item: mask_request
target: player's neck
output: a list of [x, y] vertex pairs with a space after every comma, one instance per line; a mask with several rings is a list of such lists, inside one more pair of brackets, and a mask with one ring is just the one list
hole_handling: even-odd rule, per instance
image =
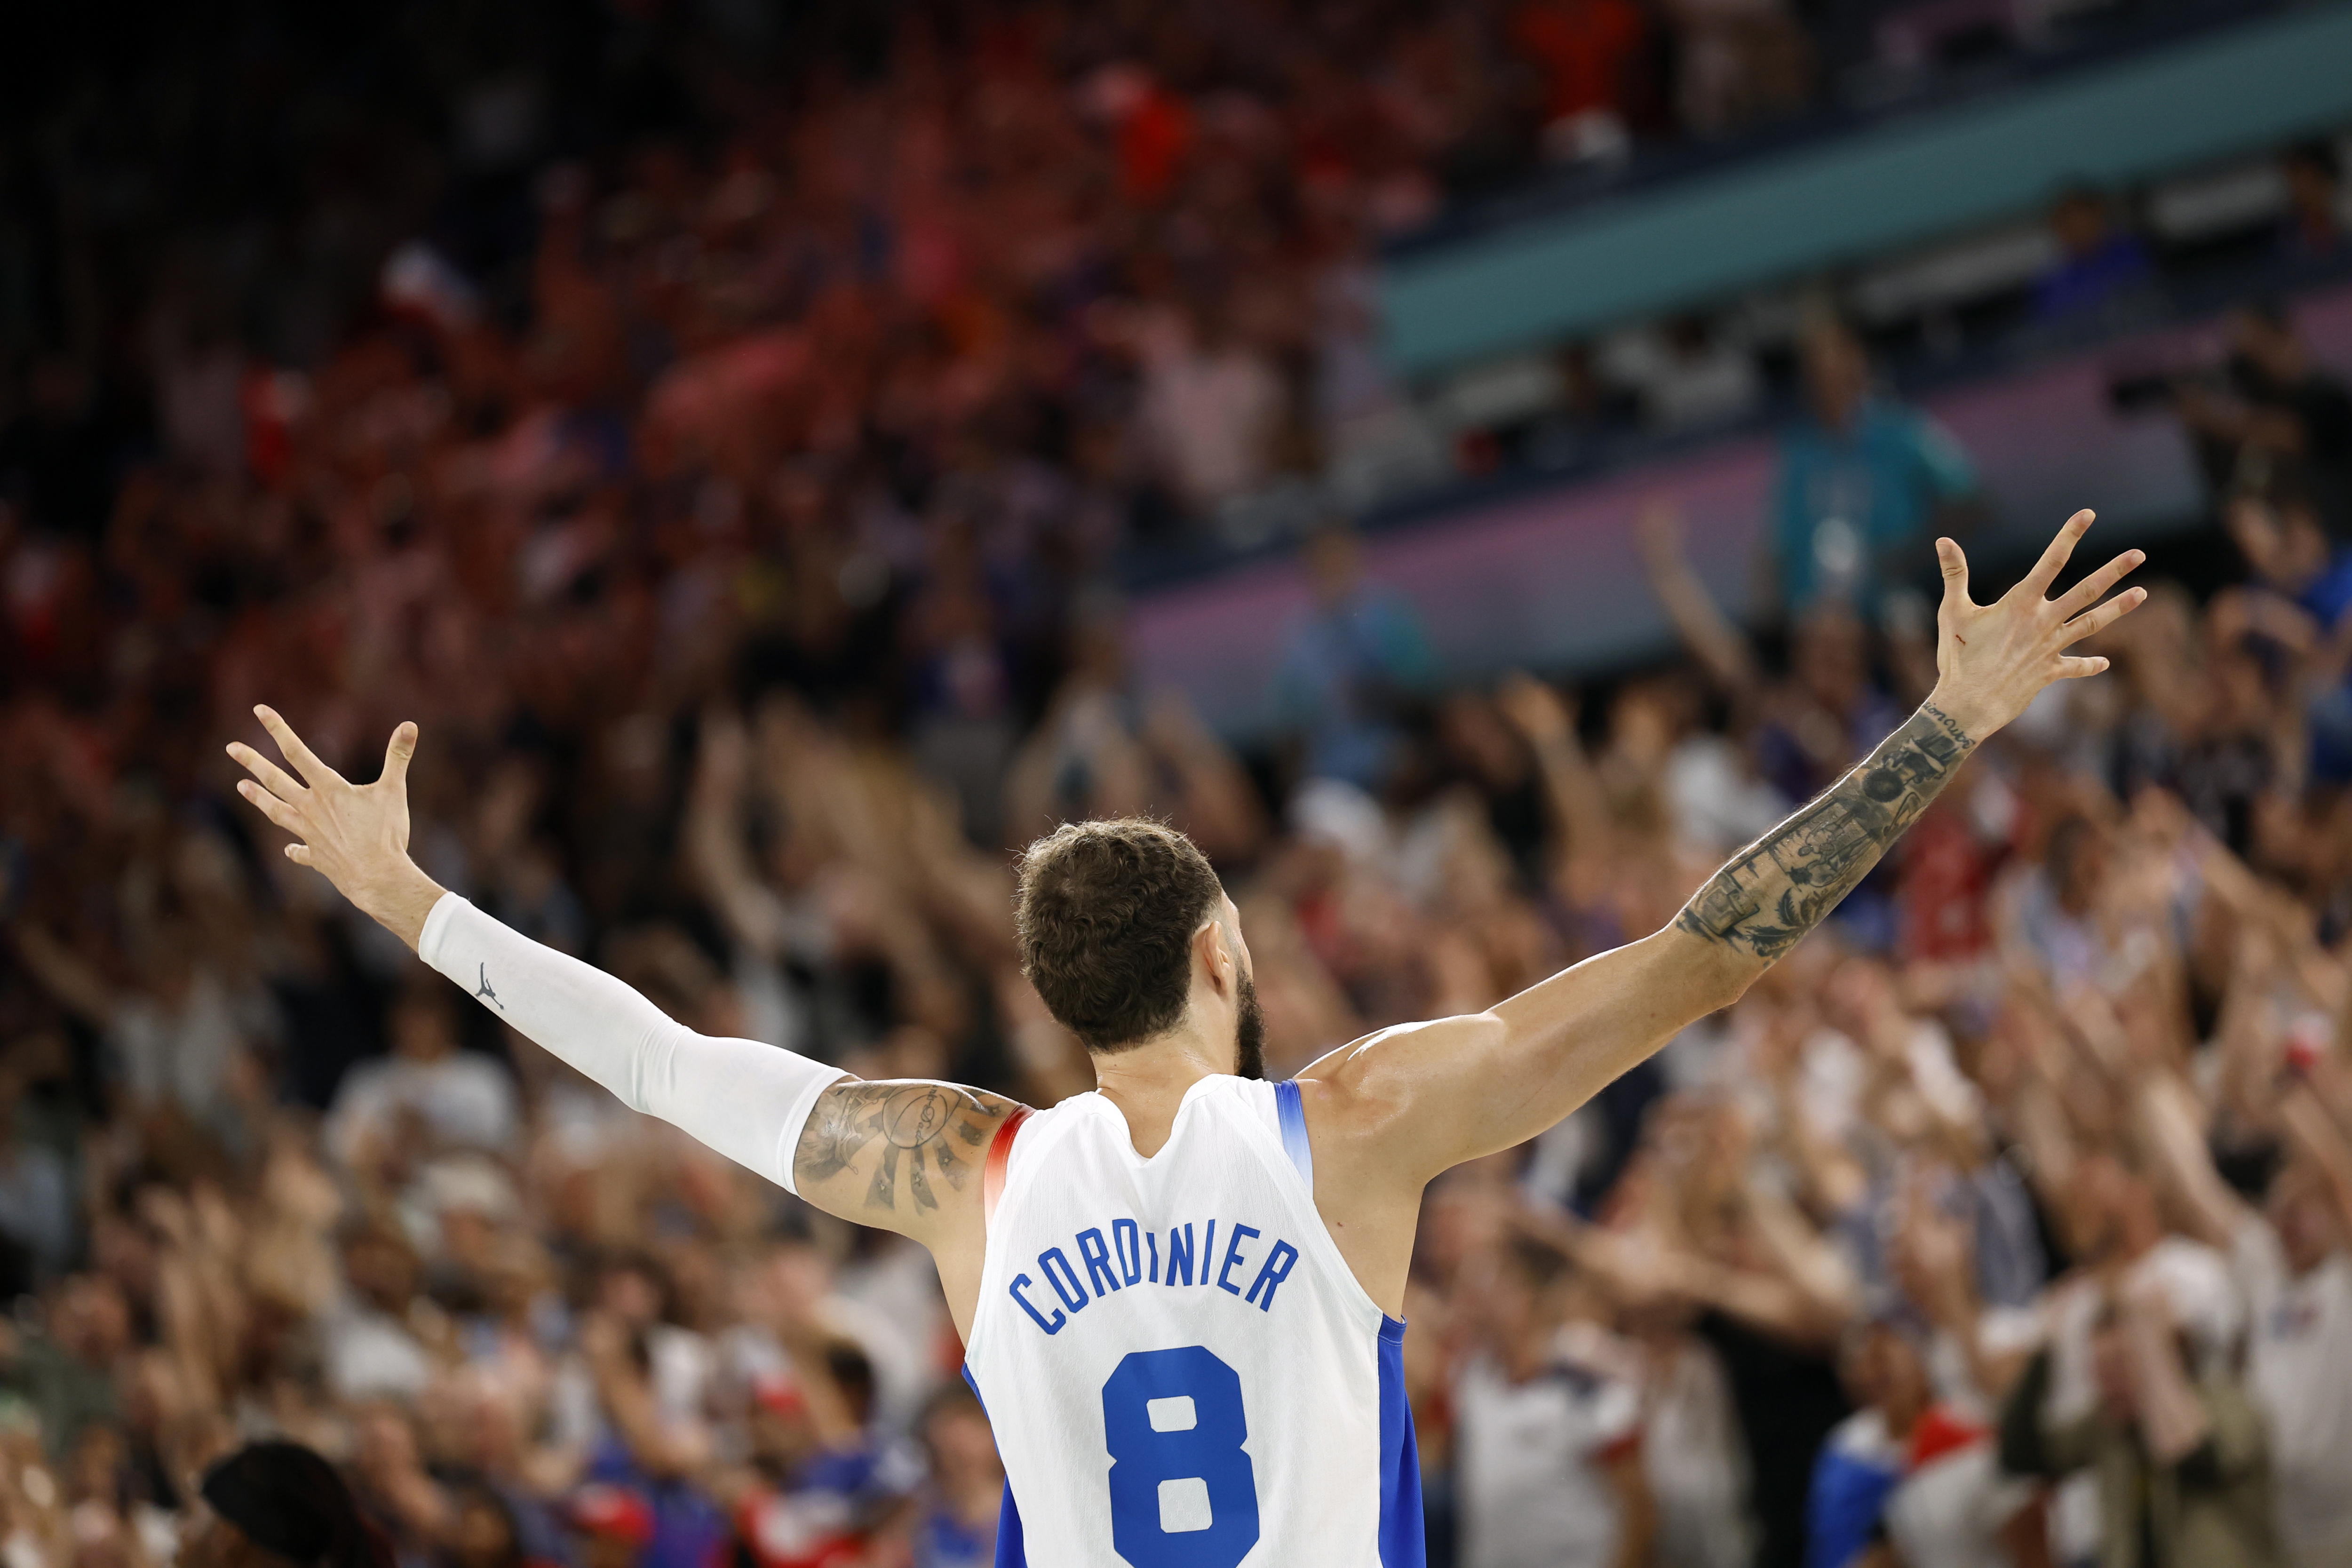
[[1203, 1078], [1234, 1071], [1233, 1047], [1229, 1042], [1220, 1051], [1202, 1031], [1186, 1024], [1139, 1046], [1092, 1057], [1099, 1091], [1125, 1116], [1137, 1153], [1150, 1159], [1166, 1143], [1185, 1093]]

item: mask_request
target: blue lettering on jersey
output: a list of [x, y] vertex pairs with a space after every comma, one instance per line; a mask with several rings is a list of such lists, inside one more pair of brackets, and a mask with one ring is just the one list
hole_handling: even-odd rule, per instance
[[1114, 1221], [1111, 1230], [1124, 1284], [1131, 1286], [1139, 1282], [1143, 1277], [1142, 1261], [1142, 1249], [1139, 1239], [1139, 1228], [1135, 1221], [1129, 1217]]
[[1108, 1250], [1102, 1231], [1097, 1228], [1090, 1228], [1078, 1234], [1076, 1240], [1095, 1296], [1098, 1299], [1122, 1287], [1110, 1264]]
[[1231, 1228], [1230, 1244], [1217, 1279], [1218, 1288], [1236, 1296], [1243, 1294], [1241, 1289], [1230, 1282], [1229, 1277], [1234, 1268], [1242, 1264], [1242, 1245], [1244, 1237], [1256, 1238], [1262, 1234], [1257, 1228], [1235, 1223]]
[[[1259, 1305], [1262, 1311], [1269, 1311], [1276, 1288], [1287, 1277], [1299, 1255], [1297, 1248], [1286, 1241], [1277, 1240], [1261, 1268], [1245, 1298], [1248, 1303]], [[1265, 1300], [1260, 1300], [1261, 1289]]]
[[1087, 1305], [1088, 1299], [1066, 1255], [1058, 1247], [1047, 1249], [1039, 1255], [1040, 1270], [1066, 1307], [1074, 1313]]
[[[1038, 1279], [1026, 1271], [1015, 1276], [1008, 1289], [1013, 1300], [1045, 1334], [1055, 1335], [1076, 1311], [1118, 1290], [1147, 1282], [1171, 1287], [1212, 1284], [1264, 1312], [1270, 1312], [1278, 1287], [1289, 1277], [1301, 1255], [1296, 1245], [1276, 1237], [1262, 1258], [1252, 1258], [1249, 1244], [1264, 1237], [1260, 1228], [1234, 1221], [1226, 1223], [1227, 1245], [1221, 1259], [1214, 1251], [1218, 1220], [1206, 1221], [1197, 1250], [1193, 1223], [1168, 1227], [1167, 1267], [1161, 1269], [1158, 1232], [1143, 1231], [1135, 1219], [1121, 1217], [1104, 1227], [1089, 1227], [1076, 1234], [1073, 1244], [1083, 1266], [1083, 1275], [1062, 1247], [1048, 1247], [1036, 1256], [1036, 1271], [1066, 1310], [1032, 1298]], [[1248, 1278], [1251, 1268], [1256, 1268], [1245, 1292], [1235, 1276]]]
[[1048, 1335], [1056, 1334], [1067, 1320], [1066, 1314], [1058, 1310], [1054, 1312], [1050, 1321], [1041, 1314], [1036, 1307], [1023, 1292], [1034, 1282], [1027, 1273], [1022, 1273], [1015, 1278], [1009, 1288], [1009, 1292], [1013, 1299], [1032, 1320]]

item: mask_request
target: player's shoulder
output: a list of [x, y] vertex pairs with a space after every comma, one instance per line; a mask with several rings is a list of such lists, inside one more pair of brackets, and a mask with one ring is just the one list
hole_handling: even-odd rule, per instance
[[1310, 1127], [1319, 1134], [1381, 1136], [1397, 1119], [1411, 1114], [1416, 1101], [1436, 1079], [1453, 1074], [1487, 1036], [1502, 1032], [1507, 1026], [1494, 1014], [1482, 1012], [1385, 1026], [1324, 1055], [1297, 1075], [1301, 1099]]
[[1318, 1058], [1297, 1074], [1298, 1081], [1334, 1085], [1364, 1084], [1431, 1052], [1470, 1042], [1506, 1028], [1502, 1019], [1490, 1011], [1388, 1026], [1370, 1032]]

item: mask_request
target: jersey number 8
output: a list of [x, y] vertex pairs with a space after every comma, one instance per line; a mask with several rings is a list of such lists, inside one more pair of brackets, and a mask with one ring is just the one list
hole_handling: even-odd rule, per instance
[[1108, 1472], [1114, 1548], [1132, 1568], [1234, 1568], [1260, 1539], [1259, 1508], [1252, 1460], [1242, 1446], [1248, 1435], [1238, 1374], [1202, 1345], [1129, 1353], [1119, 1363], [1101, 1390], [1108, 1448], [1113, 1461]]

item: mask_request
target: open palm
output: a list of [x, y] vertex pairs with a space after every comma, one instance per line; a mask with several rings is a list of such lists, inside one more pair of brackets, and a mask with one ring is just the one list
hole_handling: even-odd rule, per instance
[[227, 754], [254, 776], [238, 784], [239, 794], [296, 840], [284, 847], [289, 860], [318, 869], [358, 908], [386, 924], [414, 945], [426, 912], [441, 892], [409, 859], [410, 818], [406, 791], [407, 770], [417, 742], [417, 728], [411, 722], [399, 723], [389, 741], [382, 775], [373, 784], [354, 785], [321, 761], [273, 709], [258, 705], [254, 711], [294, 770], [293, 775], [242, 742], [228, 744]]
[[2126, 551], [2054, 600], [2047, 595], [2095, 516], [2085, 509], [2070, 517], [2027, 575], [1993, 604], [1979, 605], [1969, 598], [1968, 563], [1958, 543], [1948, 538], [1937, 541], [1945, 589], [1938, 617], [1937, 706], [1978, 740], [2014, 720], [2042, 689], [2057, 680], [2095, 674], [2108, 667], [2105, 658], [2068, 655], [2065, 650], [2103, 629], [2144, 602], [2147, 591], [2137, 587], [2100, 602], [2110, 587], [2146, 559], [2143, 551]]

